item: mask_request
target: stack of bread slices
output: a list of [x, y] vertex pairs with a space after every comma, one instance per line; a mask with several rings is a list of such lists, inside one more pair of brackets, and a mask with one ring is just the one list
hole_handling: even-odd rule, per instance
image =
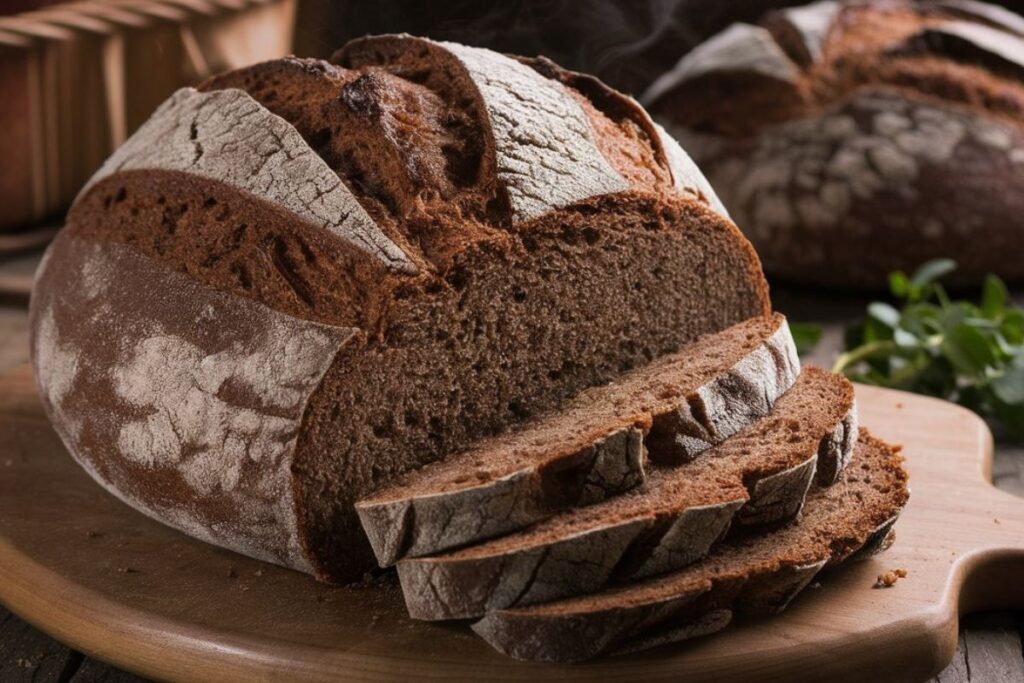
[[898, 453], [858, 430], [853, 390], [845, 378], [801, 368], [785, 319], [773, 313], [758, 258], [687, 154], [630, 98], [543, 59], [521, 60], [481, 49], [401, 35], [355, 40], [328, 61], [289, 58], [247, 67], [174, 94], [90, 179], [40, 268], [32, 302], [33, 356], [43, 404], [72, 455], [101, 484], [138, 510], [204, 540], [343, 584], [378, 564], [396, 567], [413, 618], [465, 620], [496, 649], [526, 660], [573, 661], [717, 630], [735, 613], [779, 610], [822, 569], [883, 546], [908, 493]]
[[577, 661], [608, 652], [623, 652], [718, 631], [729, 623], [733, 614], [781, 611], [824, 568], [883, 549], [892, 541], [891, 529], [907, 498], [906, 477], [895, 449], [858, 429], [854, 389], [847, 379], [814, 367], [801, 368], [785, 318], [775, 313], [711, 334], [609, 384], [582, 392], [570, 404], [405, 476], [356, 504], [361, 520], [381, 566], [396, 565], [409, 615], [422, 620], [466, 619], [487, 642], [504, 653], [526, 660]]

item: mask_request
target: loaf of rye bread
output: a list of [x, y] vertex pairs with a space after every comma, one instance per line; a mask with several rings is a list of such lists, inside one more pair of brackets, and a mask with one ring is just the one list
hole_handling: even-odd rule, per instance
[[473, 629], [499, 651], [520, 659], [543, 661], [580, 661], [608, 652], [627, 652], [713, 632], [727, 626], [733, 613], [769, 613], [781, 611], [823, 568], [878, 551], [892, 542], [891, 529], [908, 498], [907, 477], [896, 449], [861, 432], [854, 457], [839, 483], [830, 487], [816, 487], [808, 494], [801, 518], [769, 533], [738, 533], [717, 546], [703, 560], [674, 573], [605, 590], [597, 593], [528, 607], [493, 611], [473, 625]]
[[1017, 223], [1024, 201], [1024, 18], [1001, 7], [971, 0], [826, 2], [772, 12], [757, 25], [735, 24], [692, 51], [648, 88], [643, 100], [695, 158], [759, 252], [769, 273], [801, 282], [848, 287], [883, 287], [888, 271], [912, 268], [929, 258], [955, 257], [959, 283], [978, 281], [987, 271], [1015, 280], [1024, 277], [1024, 261], [1005, 257], [1024, 249], [1024, 236]]
[[591, 504], [635, 487], [643, 482], [644, 442], [651, 457], [660, 462], [683, 462], [769, 413], [774, 403], [796, 380], [800, 370], [795, 346], [784, 317], [777, 314], [740, 323], [721, 332], [707, 335], [675, 352], [630, 372], [611, 383], [585, 391], [557, 411], [530, 420], [499, 436], [485, 439], [470, 448], [401, 477], [355, 504], [379, 563], [386, 567], [402, 557], [430, 554], [513, 531], [545, 518], [561, 508]]
[[376, 564], [354, 509], [354, 502], [408, 472], [561, 405], [575, 395], [676, 350], [700, 336], [771, 311], [758, 258], [686, 155], [631, 99], [541, 61], [523, 62], [485, 50], [401, 36], [356, 40], [329, 62], [288, 58], [250, 67], [175, 93], [83, 189], [40, 269], [32, 300], [33, 356], [43, 404], [73, 456], [106, 488], [143, 512], [207, 541], [336, 581], [352, 579]]
[[397, 567], [407, 608], [413, 618], [433, 620], [477, 617], [494, 610], [529, 605], [594, 592], [610, 581], [622, 581], [670, 572], [701, 558], [732, 526], [751, 526], [782, 522], [799, 513], [819, 462], [829, 462], [826, 472], [840, 471], [852, 455], [857, 436], [853, 386], [844, 378], [812, 367], [775, 403], [772, 413], [687, 463], [672, 467], [652, 467], [645, 483], [628, 493], [591, 506], [570, 510], [517, 533], [441, 555], [401, 560]]

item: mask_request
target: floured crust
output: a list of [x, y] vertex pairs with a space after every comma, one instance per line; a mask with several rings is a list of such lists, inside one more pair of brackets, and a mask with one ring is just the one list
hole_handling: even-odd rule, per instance
[[[418, 619], [447, 619], [476, 617], [493, 610], [534, 604], [595, 591], [610, 581], [622, 581], [669, 572], [702, 558], [733, 524], [747, 526], [777, 523], [798, 514], [814, 475], [819, 453], [828, 452], [834, 435], [856, 419], [852, 388], [847, 380], [810, 367], [767, 417], [687, 465], [654, 469], [638, 489], [587, 509], [571, 510], [524, 531], [491, 542], [436, 556], [401, 560], [398, 569], [409, 614]], [[852, 454], [854, 442], [850, 439], [835, 459], [844, 466]]]
[[[1024, 135], [1016, 126], [980, 117], [962, 109], [888, 90], [861, 91], [820, 116], [772, 127], [754, 138], [731, 142], [679, 129], [674, 130], [703, 164], [712, 183], [726, 194], [731, 213], [755, 243], [767, 268], [784, 276], [825, 283], [876, 285], [886, 273], [954, 253], [961, 268], [972, 274], [991, 267], [992, 254], [1015, 250], [1019, 237], [1008, 219], [1024, 208]], [[1013, 275], [1016, 263], [1000, 258], [997, 271]], [[998, 187], [999, 202], [975, 200], [992, 193]]]
[[802, 65], [807, 66], [824, 58], [824, 47], [830, 32], [843, 6], [838, 0], [822, 0], [808, 5], [781, 9], [774, 13], [769, 21], [770, 30], [775, 31], [776, 39]]
[[725, 72], [749, 71], [783, 83], [795, 83], [799, 77], [799, 68], [779, 46], [768, 31], [762, 27], [737, 22], [694, 49], [671, 70], [655, 81], [644, 94], [644, 101], [654, 101], [682, 83]]
[[[871, 480], [851, 471], [844, 486], [814, 490], [809, 496], [803, 518], [775, 532], [732, 539], [715, 550], [705, 560], [674, 574], [574, 599], [526, 608], [494, 611], [473, 625], [473, 629], [499, 651], [519, 659], [539, 661], [578, 661], [619, 649], [627, 650], [709, 632], [713, 628], [687, 628], [707, 618], [719, 628], [729, 623], [725, 612], [771, 613], [783, 609], [824, 566], [852, 559], [859, 549], [876, 550], [907, 500], [906, 476], [896, 450], [862, 433], [853, 462], [865, 461]], [[863, 502], [856, 493], [867, 494]]]
[[[755, 253], [733, 224], [696, 195], [676, 188], [670, 167], [643, 116], [600, 88], [581, 89], [510, 58], [403, 36], [353, 42], [359, 64], [285, 58], [222, 75], [174, 96], [103, 169], [69, 213], [67, 236], [140, 259], [143, 265], [235, 302], [241, 312], [264, 308], [285, 319], [349, 331], [303, 399], [287, 474], [260, 461], [250, 471], [252, 482], [290, 477], [289, 496], [276, 497], [295, 511], [294, 529], [281, 535], [268, 523], [264, 549], [223, 530], [249, 524], [250, 508], [242, 499], [220, 506], [205, 532], [202, 519], [179, 522], [169, 508], [192, 503], [193, 492], [158, 488], [132, 489], [129, 476], [108, 484], [156, 516], [205, 538], [339, 582], [355, 578], [374, 566], [353, 503], [398, 476], [516, 425], [699, 337], [769, 311], [767, 288]], [[254, 326], [225, 314], [195, 323], [194, 336], [231, 336], [235, 343], [275, 349]], [[149, 298], [129, 293], [109, 301], [113, 315], [141, 329], [150, 322]], [[167, 368], [167, 383], [191, 381], [184, 361]], [[630, 469], [596, 467], [597, 489]], [[102, 345], [83, 344], [80, 354], [103, 366]], [[70, 268], [64, 288], [80, 290], [81, 269]], [[188, 464], [179, 461], [160, 476], [181, 479]], [[72, 442], [82, 461], [95, 462], [96, 453]], [[639, 460], [636, 447], [618, 449], [627, 462]], [[106, 453], [115, 454], [116, 435], [106, 435]], [[40, 383], [62, 385], [56, 376], [46, 373]], [[175, 414], [172, 428], [187, 420]]]
[[495, 141], [497, 174], [509, 197], [514, 221], [523, 222], [589, 197], [624, 191], [629, 185], [615, 171], [597, 149], [589, 122], [577, 105], [562, 92], [558, 84], [542, 77], [528, 67], [493, 51], [451, 43], [441, 45], [459, 59], [478, 88], [489, 118], [490, 128]]
[[182, 88], [171, 96], [104, 164], [81, 190], [82, 195], [102, 179], [122, 171], [147, 169], [185, 172], [227, 184], [283, 206], [305, 219], [354, 244], [400, 271], [415, 274], [416, 268], [410, 260], [376, 225], [349, 190], [290, 124], [268, 111], [243, 91], [233, 89], [202, 93], [190, 88]]
[[728, 211], [715, 192], [711, 184], [700, 170], [692, 159], [673, 137], [659, 124], [654, 123], [658, 137], [663, 146], [668, 163], [672, 171], [676, 190], [686, 195], [691, 195], [698, 199], [706, 202], [718, 213], [724, 217], [729, 218]]
[[267, 561], [310, 570], [300, 545], [292, 492], [290, 465], [305, 406], [339, 349], [357, 334], [355, 329], [332, 327], [288, 317], [260, 305], [212, 290], [119, 246], [99, 244], [63, 234], [52, 244], [40, 269], [31, 314], [35, 331], [31, 350], [44, 405], [73, 457], [105, 488], [143, 512], [192, 535]]
[[[792, 280], [834, 286], [879, 287], [891, 270], [911, 270], [925, 260], [956, 254], [959, 267], [954, 279], [966, 284], [992, 271], [1010, 280], [1024, 276], [1024, 265], [1001, 256], [1024, 246], [1015, 218], [1024, 206], [1024, 152], [1020, 121], [1024, 108], [1024, 19], [998, 6], [975, 2], [916, 2], [900, 0], [844, 3], [826, 1], [769, 13], [756, 32], [741, 23], [705, 43], [708, 49], [729, 37], [753, 52], [762, 51], [766, 35], [801, 67], [793, 78], [765, 82], [763, 69], [729, 50], [713, 71], [698, 69], [705, 61], [690, 53], [643, 98], [700, 165], [730, 211], [751, 238], [770, 272]], [[740, 98], [721, 94], [739, 90]]]

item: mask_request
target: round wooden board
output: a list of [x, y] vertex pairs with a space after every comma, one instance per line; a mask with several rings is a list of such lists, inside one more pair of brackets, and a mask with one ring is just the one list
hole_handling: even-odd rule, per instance
[[[11, 610], [63, 642], [113, 664], [159, 679], [221, 681], [288, 680], [589, 680], [786, 681], [803, 678], [842, 681], [922, 679], [939, 671], [955, 650], [958, 612], [993, 607], [1024, 608], [1024, 502], [990, 485], [991, 437], [983, 422], [969, 412], [940, 401], [868, 387], [857, 388], [862, 422], [883, 438], [905, 445], [913, 496], [897, 527], [897, 542], [887, 553], [826, 575], [775, 619], [741, 620], [716, 636], [580, 665], [554, 666], [519, 663], [497, 654], [462, 625], [434, 625], [408, 620], [396, 586], [328, 587], [295, 572], [260, 563], [193, 540], [140, 515], [101, 490], [71, 461], [41, 413], [27, 367], [0, 380], [0, 600]], [[905, 568], [909, 575], [890, 589], [872, 589], [876, 575], [890, 568]]]

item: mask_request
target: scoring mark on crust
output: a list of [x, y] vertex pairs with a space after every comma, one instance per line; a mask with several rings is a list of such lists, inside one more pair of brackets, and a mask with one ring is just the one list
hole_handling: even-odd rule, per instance
[[183, 87], [162, 104], [145, 124], [107, 160], [81, 191], [80, 198], [100, 180], [121, 171], [140, 169], [174, 170], [203, 176], [238, 188], [280, 205], [373, 255], [400, 272], [415, 274], [418, 270], [406, 254], [382, 232], [333, 170], [309, 146], [293, 126], [263, 107], [243, 91], [235, 89], [202, 92]]
[[495, 140], [498, 177], [508, 192], [515, 222], [522, 222], [588, 198], [628, 190], [628, 184], [613, 168], [597, 148], [590, 122], [580, 107], [564, 90], [564, 86], [542, 76], [528, 66], [488, 50], [449, 43], [440, 44], [462, 62], [481, 93]]

